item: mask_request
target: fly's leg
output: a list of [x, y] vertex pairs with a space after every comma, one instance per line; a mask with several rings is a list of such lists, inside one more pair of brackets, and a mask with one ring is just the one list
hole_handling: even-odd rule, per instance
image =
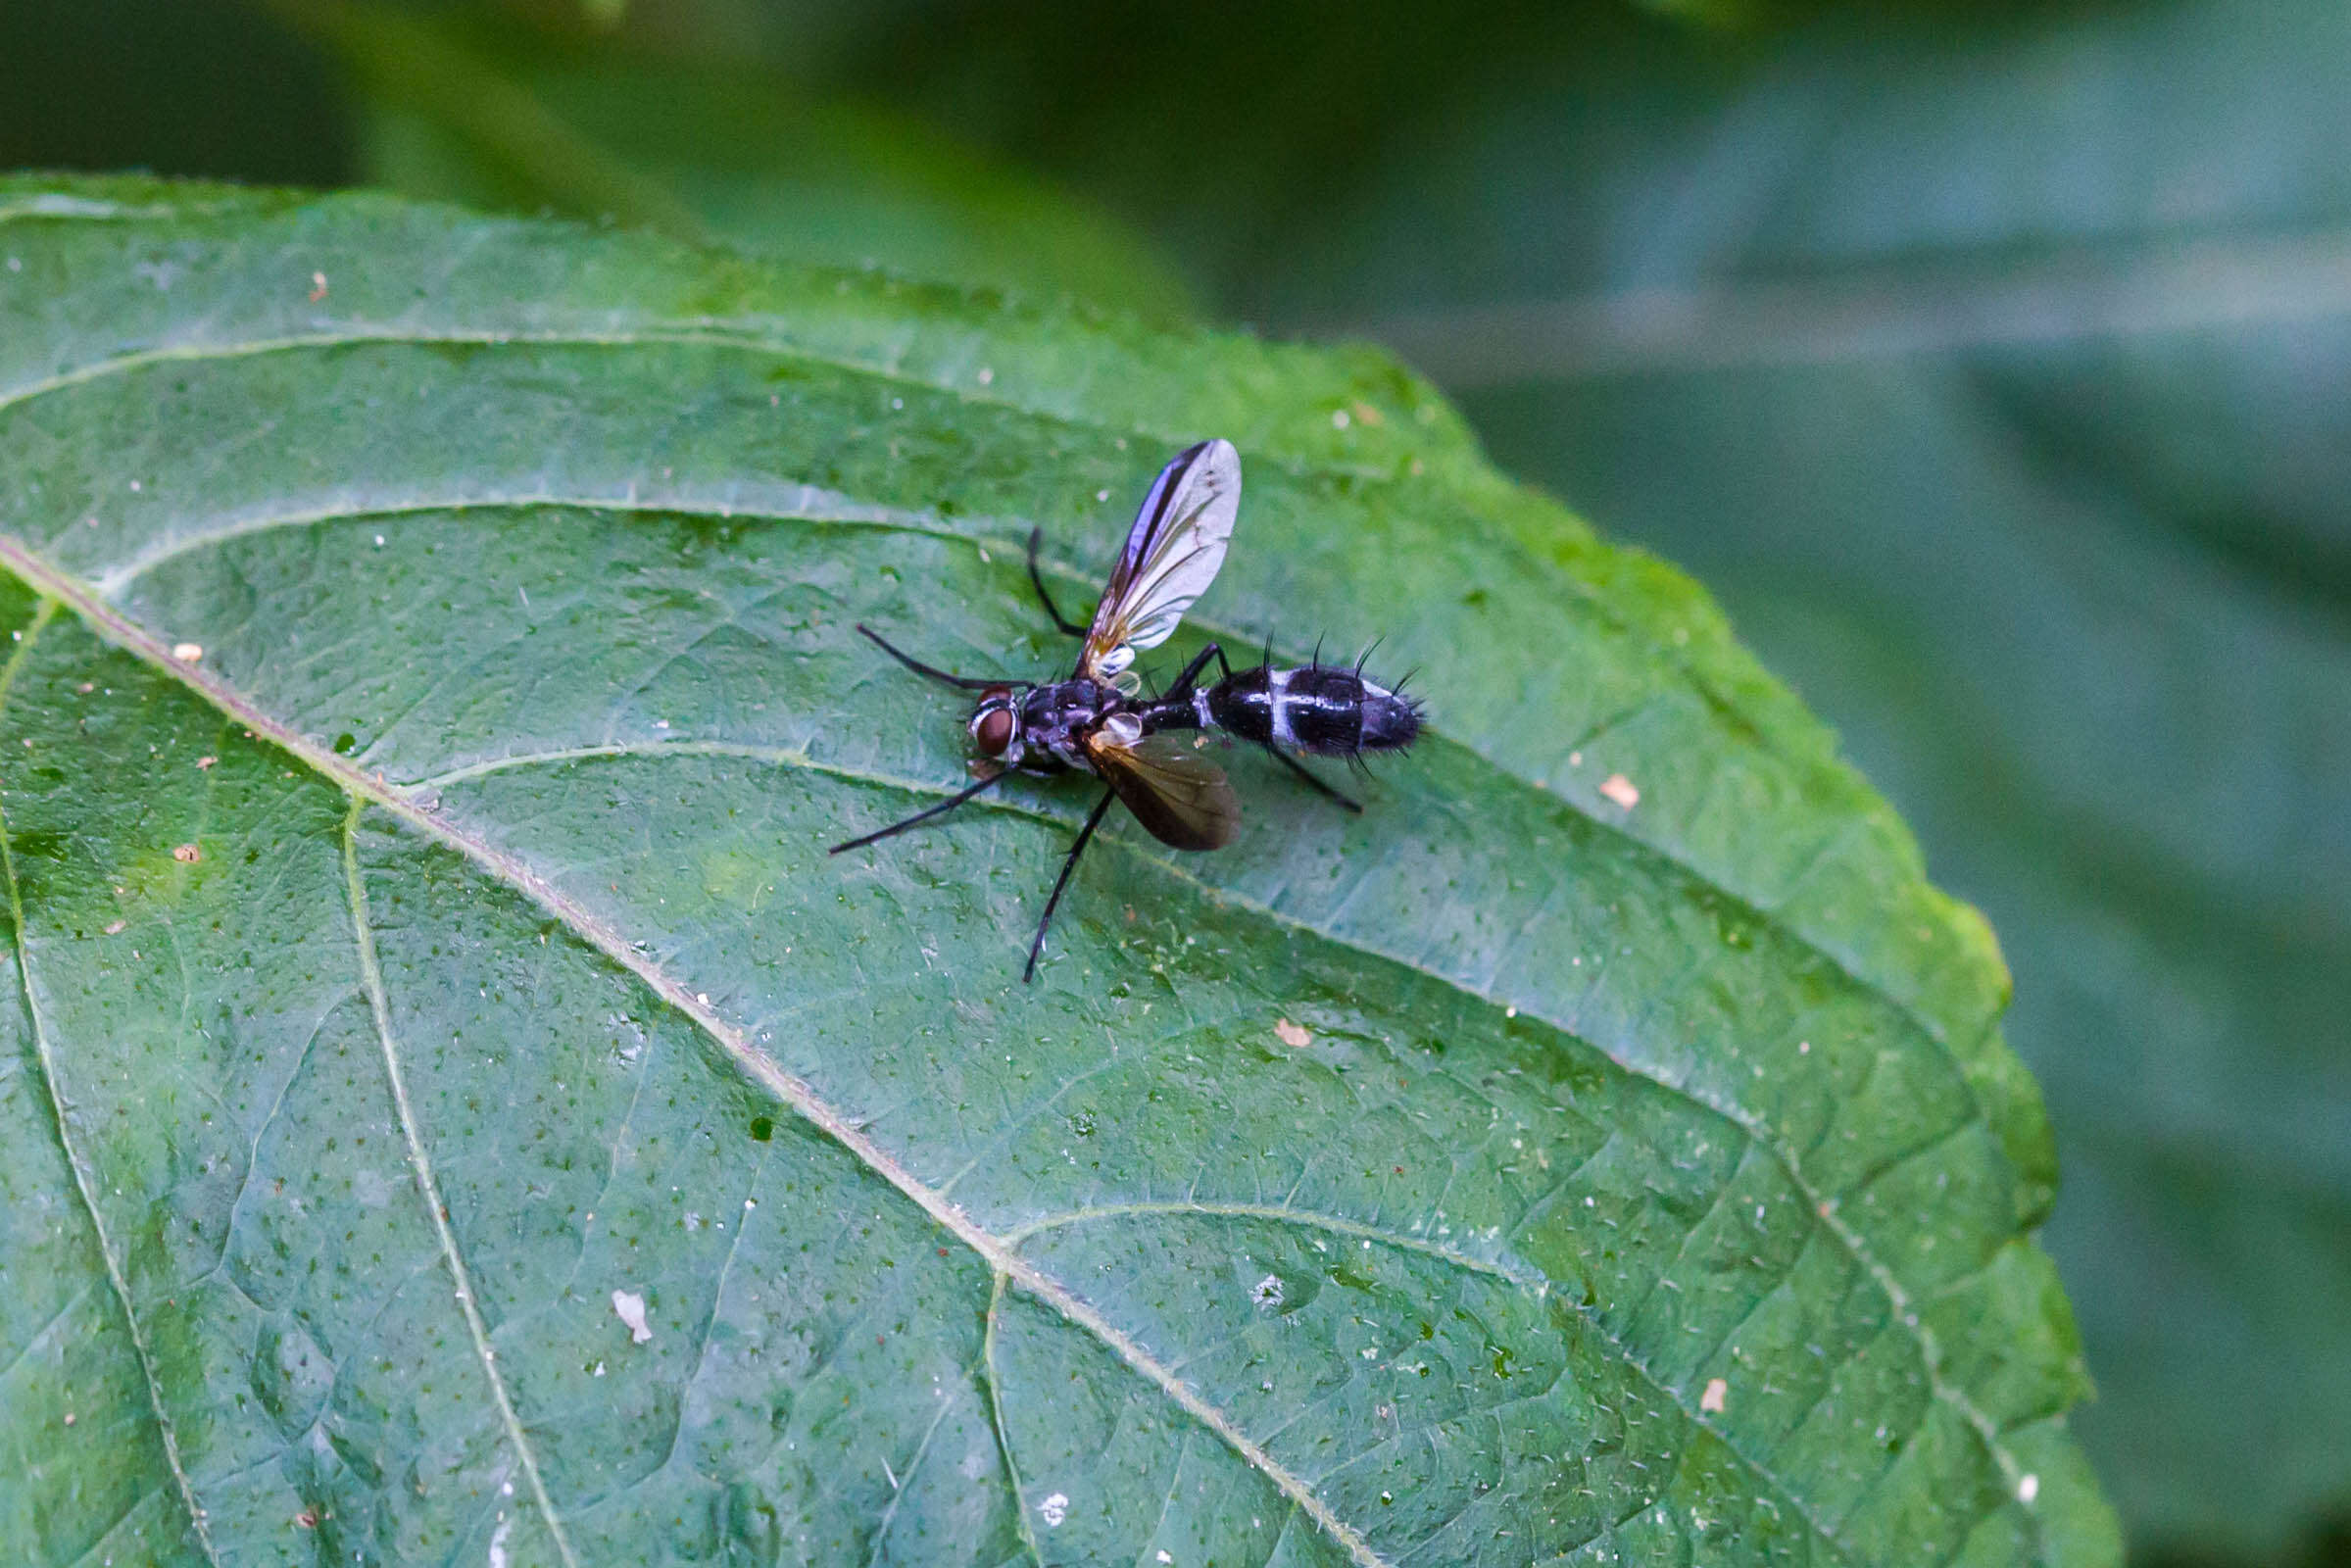
[[1168, 689], [1167, 698], [1181, 697], [1190, 694], [1198, 678], [1211, 659], [1215, 660], [1224, 674], [1229, 677], [1231, 672], [1220, 646], [1211, 641], [1185, 666]]
[[1030, 683], [959, 676], [922, 662], [898, 649], [864, 624], [857, 622], [857, 629], [896, 661], [916, 673], [955, 687], [970, 690], [982, 690], [1002, 686], [1025, 686]]
[[1071, 622], [1061, 615], [1045, 585], [1040, 570], [1038, 561], [1042, 530], [1040, 526], [1033, 528], [1027, 544], [1027, 567], [1034, 588], [1041, 605], [1058, 629], [1066, 635], [1084, 636], [1090, 628]]
[[[1347, 811], [1359, 814], [1362, 810], [1361, 804], [1325, 782], [1291, 755], [1270, 742], [1263, 742], [1262, 748], [1310, 787]], [[1211, 642], [1192, 668], [1196, 670], [1213, 653], [1223, 675], [1229, 679], [1232, 672], [1219, 646]], [[1271, 665], [1271, 649], [1269, 636], [1265, 660], [1267, 666]]]
[[968, 802], [981, 793], [1012, 775], [1009, 768], [983, 779], [947, 800], [878, 831], [834, 846], [829, 853], [837, 854], [861, 847], [906, 831], [928, 819], [945, 813]]
[[1349, 812], [1360, 813], [1363, 808], [1358, 802], [1328, 784], [1290, 754], [1267, 742], [1262, 748], [1280, 761], [1310, 787]]
[[1079, 832], [1069, 852], [1040, 919], [1023, 973], [1024, 983], [1031, 983], [1052, 918], [1082, 854], [1115, 797], [1115, 792], [1106, 790]]

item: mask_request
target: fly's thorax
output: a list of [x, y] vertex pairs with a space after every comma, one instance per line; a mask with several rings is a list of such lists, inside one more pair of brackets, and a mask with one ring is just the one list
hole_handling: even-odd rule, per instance
[[1022, 702], [1022, 724], [1029, 747], [1054, 758], [1060, 766], [1089, 769], [1084, 738], [1107, 717], [1121, 712], [1126, 706], [1116, 689], [1083, 677], [1033, 689]]

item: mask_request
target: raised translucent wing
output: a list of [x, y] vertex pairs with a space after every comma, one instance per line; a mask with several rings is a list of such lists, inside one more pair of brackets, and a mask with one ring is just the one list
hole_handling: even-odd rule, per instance
[[1234, 838], [1240, 819], [1240, 805], [1221, 769], [1195, 751], [1189, 741], [1167, 733], [1139, 739], [1139, 727], [1127, 714], [1096, 730], [1087, 745], [1097, 770], [1140, 822], [1160, 841], [1178, 850], [1204, 851], [1219, 848]]
[[1146, 497], [1088, 631], [1076, 672], [1131, 694], [1140, 687], [1140, 676], [1130, 669], [1136, 652], [1162, 643], [1219, 571], [1238, 513], [1241, 481], [1239, 454], [1230, 442], [1217, 438], [1185, 450], [1162, 470]]

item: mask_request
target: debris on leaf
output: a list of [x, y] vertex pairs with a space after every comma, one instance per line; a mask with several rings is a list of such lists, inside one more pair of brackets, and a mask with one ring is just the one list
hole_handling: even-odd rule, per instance
[[183, 662], [195, 662], [202, 659], [204, 651], [201, 645], [191, 642], [182, 642], [173, 646], [171, 653], [174, 659]]
[[186, 843], [175, 847], [171, 853], [174, 859], [183, 863], [195, 863], [201, 859], [201, 851], [195, 843]]
[[1294, 1049], [1304, 1049], [1310, 1045], [1313, 1037], [1309, 1030], [1285, 1018], [1279, 1018], [1275, 1025], [1275, 1032], [1284, 1044]]
[[640, 1345], [648, 1343], [655, 1337], [647, 1322], [646, 1304], [642, 1296], [615, 1289], [611, 1296], [613, 1310], [630, 1332], [633, 1343]]
[[1641, 798], [1640, 790], [1621, 772], [1610, 775], [1598, 788], [1601, 794], [1625, 809], [1630, 810], [1637, 806]]
[[1039, 1502], [1039, 1513], [1048, 1527], [1058, 1527], [1066, 1517], [1069, 1499], [1065, 1494], [1055, 1492]]
[[1717, 1377], [1709, 1380], [1702, 1393], [1699, 1406], [1702, 1413], [1720, 1413], [1727, 1409], [1728, 1383], [1726, 1379]]
[[311, 278], [312, 286], [307, 296], [309, 302], [315, 304], [321, 302], [328, 296], [328, 283], [324, 272], [314, 270]]

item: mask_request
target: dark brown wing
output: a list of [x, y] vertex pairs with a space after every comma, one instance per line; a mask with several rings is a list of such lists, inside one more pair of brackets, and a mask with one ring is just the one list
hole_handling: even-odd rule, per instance
[[1120, 743], [1123, 730], [1115, 726], [1095, 734], [1087, 744], [1097, 769], [1138, 820], [1160, 841], [1178, 850], [1204, 851], [1220, 848], [1235, 836], [1240, 819], [1240, 805], [1222, 770], [1174, 734], [1146, 737], [1131, 747]]

